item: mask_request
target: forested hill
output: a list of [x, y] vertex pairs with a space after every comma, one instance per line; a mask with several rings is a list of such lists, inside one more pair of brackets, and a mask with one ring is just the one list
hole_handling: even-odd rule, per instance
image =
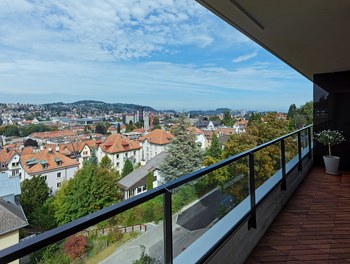
[[157, 110], [149, 106], [138, 105], [136, 104], [114, 103], [106, 103], [101, 101], [87, 100], [83, 100], [71, 103], [56, 102], [58, 103], [43, 104], [43, 108], [50, 110], [54, 109], [56, 110], [60, 109], [63, 110], [69, 108], [73, 108], [78, 107], [81, 109], [95, 109], [103, 111], [108, 111], [121, 112], [119, 113], [126, 112], [134, 112], [142, 110], [147, 111], [154, 112], [158, 112]]

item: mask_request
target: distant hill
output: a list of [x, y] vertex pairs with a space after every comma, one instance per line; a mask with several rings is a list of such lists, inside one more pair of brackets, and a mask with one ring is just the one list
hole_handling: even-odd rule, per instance
[[61, 110], [73, 107], [79, 107], [81, 110], [96, 109], [104, 111], [113, 111], [118, 113], [127, 112], [134, 112], [142, 110], [152, 112], [158, 112], [157, 110], [149, 106], [138, 105], [136, 104], [114, 103], [106, 103], [102, 101], [88, 100], [82, 100], [77, 102], [69, 103], [64, 103], [60, 102], [47, 104], [43, 104], [43, 107], [48, 109], [52, 109]]

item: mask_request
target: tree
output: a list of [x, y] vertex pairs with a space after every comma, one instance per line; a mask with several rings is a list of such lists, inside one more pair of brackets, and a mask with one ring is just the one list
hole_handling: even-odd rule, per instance
[[53, 197], [49, 197], [45, 202], [43, 206], [35, 208], [32, 212], [30, 212], [27, 216], [29, 220], [30, 226], [37, 230], [37, 231], [42, 232], [55, 228], [57, 226], [56, 223], [54, 216], [54, 212], [52, 204], [53, 200]]
[[147, 175], [147, 186], [146, 184], [147, 190], [149, 190], [153, 189], [153, 176], [152, 172], [149, 172]]
[[182, 114], [179, 119], [179, 123], [172, 127], [172, 133], [175, 137], [171, 142], [168, 149], [168, 154], [160, 168], [161, 173], [167, 181], [174, 179], [186, 174], [194, 171], [200, 168], [202, 164], [203, 156], [202, 152], [200, 148], [196, 142], [196, 136], [193, 131], [188, 129], [190, 125], [189, 120]]
[[40, 175], [38, 176], [34, 176], [30, 179], [25, 179], [21, 184], [21, 204], [23, 208], [26, 213], [29, 213], [34, 211], [34, 209], [42, 207], [49, 196], [49, 186], [48, 188], [45, 178]]
[[119, 122], [117, 125], [117, 133], [121, 134], [120, 133], [121, 131], [121, 127]]
[[222, 150], [220, 145], [219, 143], [219, 139], [215, 132], [212, 135], [210, 148], [207, 151], [207, 156], [210, 156], [215, 159], [218, 160], [221, 158], [221, 154]]
[[130, 160], [127, 159], [125, 162], [122, 172], [122, 177], [123, 177], [129, 174], [133, 171], [133, 166]]
[[86, 236], [81, 235], [77, 235], [75, 236], [71, 236], [66, 239], [64, 243], [63, 248], [64, 253], [68, 255], [70, 258], [72, 260], [77, 259], [76, 258], [81, 256], [86, 253], [88, 246], [88, 240]]
[[298, 111], [298, 110], [295, 104], [291, 104], [293, 105], [290, 105], [287, 116], [288, 119], [294, 119], [295, 115]]
[[106, 134], [107, 132], [107, 128], [104, 124], [100, 123], [98, 123], [97, 125], [96, 123], [95, 132], [95, 133]]
[[25, 147], [30, 146], [34, 147], [38, 147], [38, 143], [37, 141], [30, 138], [29, 138], [25, 140], [24, 139], [23, 143]]
[[112, 170], [113, 166], [112, 162], [108, 156], [106, 155], [101, 159], [100, 163], [100, 167], [104, 169], [111, 170]]
[[153, 125], [155, 126], [159, 126], [160, 125], [160, 121], [159, 116], [154, 116], [153, 121]]
[[230, 113], [229, 111], [225, 111], [224, 114], [223, 121], [222, 119], [222, 124], [226, 126], [233, 126], [234, 122], [233, 118], [232, 118]]
[[75, 177], [64, 183], [57, 192], [54, 199], [53, 206], [55, 210], [55, 219], [60, 224], [66, 223], [115, 203], [121, 200], [122, 194], [117, 186], [117, 182], [119, 178], [118, 172], [113, 168], [107, 168], [105, 161], [102, 166], [90, 160], [84, 163], [83, 168], [76, 173]]

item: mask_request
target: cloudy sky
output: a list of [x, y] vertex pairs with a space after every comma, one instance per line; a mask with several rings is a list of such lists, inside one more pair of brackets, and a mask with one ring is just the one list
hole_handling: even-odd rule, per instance
[[157, 109], [172, 109], [183, 110], [225, 107], [233, 109], [268, 110], [287, 110], [290, 104], [294, 103], [300, 105], [312, 99], [312, 83], [208, 11], [193, 0], [26, 0], [0, 0], [0, 102], [45, 103], [61, 101], [70, 102], [86, 99], [149, 105]]

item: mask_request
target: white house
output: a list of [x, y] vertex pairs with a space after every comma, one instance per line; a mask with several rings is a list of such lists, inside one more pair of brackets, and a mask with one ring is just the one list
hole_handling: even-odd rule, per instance
[[45, 149], [33, 154], [22, 155], [21, 158], [22, 175], [21, 180], [29, 179], [36, 175], [40, 175], [46, 179], [46, 183], [54, 194], [61, 186], [63, 182], [73, 178], [75, 174], [79, 168], [79, 162], [68, 157], [53, 150], [49, 148], [50, 149]]
[[99, 163], [102, 158], [106, 155], [112, 162], [115, 168], [121, 173], [125, 164], [126, 160], [130, 160], [135, 167], [140, 161], [140, 151], [141, 147], [139, 142], [126, 138], [119, 134], [113, 134], [108, 136], [105, 141], [101, 144], [99, 146], [96, 153]]
[[142, 146], [142, 160], [148, 161], [167, 149], [167, 146], [174, 137], [171, 133], [160, 129], [156, 129], [151, 132], [140, 138], [139, 140]]
[[20, 156], [14, 149], [6, 148], [0, 151], [0, 173], [7, 173], [11, 176], [19, 176], [21, 167], [20, 164]]

